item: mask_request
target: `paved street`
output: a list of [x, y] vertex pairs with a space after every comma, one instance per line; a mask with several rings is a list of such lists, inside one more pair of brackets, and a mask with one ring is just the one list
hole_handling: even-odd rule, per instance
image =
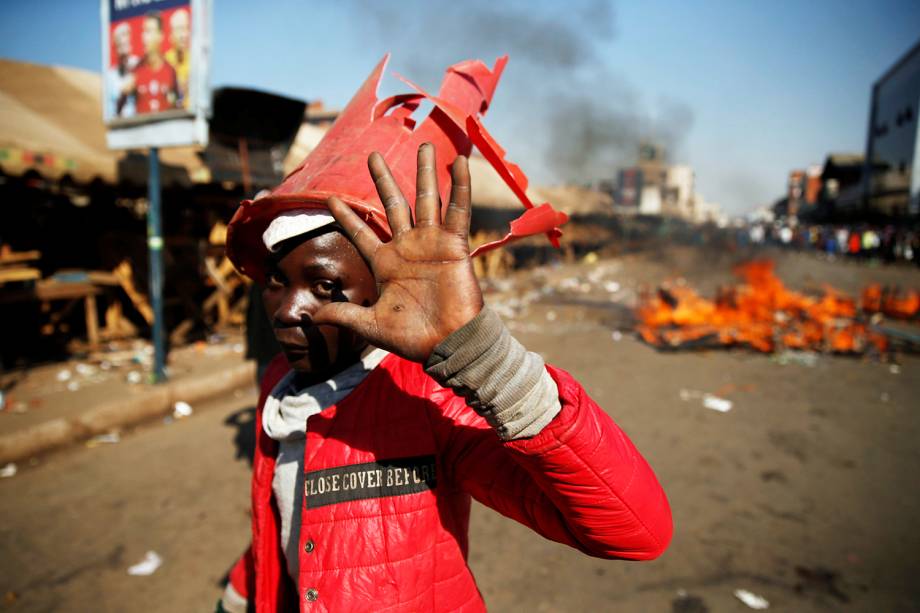
[[[920, 509], [916, 475], [920, 470], [917, 357], [904, 356], [898, 368], [866, 359], [819, 356], [812, 367], [746, 352], [660, 353], [626, 335], [616, 341], [610, 334], [610, 312], [569, 304], [533, 304], [511, 326], [525, 345], [578, 375], [595, 399], [623, 426], [655, 468], [670, 498], [675, 518], [675, 540], [660, 561], [638, 564], [596, 560], [544, 540], [490, 511], [474, 506], [470, 561], [487, 603], [493, 611], [748, 611], [731, 593], [743, 588], [767, 598], [780, 611], [911, 611], [920, 608], [917, 519]], [[197, 406], [192, 417], [169, 424], [155, 422], [123, 435], [120, 443], [87, 448], [84, 444], [39, 459], [37, 466], [22, 465], [16, 477], [0, 480], [0, 591], [3, 611], [213, 611], [223, 575], [248, 541], [248, 477], [254, 392], [240, 393]], [[851, 292], [869, 279], [913, 284], [917, 271], [824, 263], [793, 254], [779, 258], [778, 271], [799, 271], [790, 284], [804, 286], [810, 276], [829, 279]], [[715, 284], [728, 277], [713, 272], [714, 262], [682, 253], [676, 259], [629, 261], [609, 273], [625, 285], [658, 280], [668, 271]], [[680, 390], [714, 392], [735, 403], [727, 414], [709, 410]], [[165, 560], [153, 576], [131, 577], [125, 571], [152, 549]], [[547, 284], [579, 271], [565, 268], [548, 272]]]
[[[248, 510], [248, 462], [243, 451], [250, 436], [252, 409], [256, 399], [254, 393], [231, 396], [197, 407], [193, 417], [169, 424], [155, 423], [126, 434], [118, 444], [88, 448], [80, 446], [43, 458], [37, 467], [24, 467], [15, 478], [0, 482], [0, 548], [3, 552], [2, 590], [16, 592], [15, 611], [213, 611], [224, 573], [247, 544]], [[126, 569], [142, 559], [147, 550], [156, 551], [165, 562], [152, 577], [127, 576]]]

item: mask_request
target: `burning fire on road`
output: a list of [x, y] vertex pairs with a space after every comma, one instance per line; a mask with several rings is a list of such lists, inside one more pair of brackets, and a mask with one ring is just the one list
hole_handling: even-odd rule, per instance
[[826, 285], [817, 297], [789, 290], [774, 273], [773, 262], [757, 261], [737, 266], [732, 272], [743, 281], [736, 285], [720, 288], [713, 300], [704, 298], [691, 288], [684, 285], [663, 285], [655, 292], [644, 296], [637, 310], [637, 331], [645, 342], [662, 349], [703, 349], [719, 347], [742, 347], [768, 353], [785, 349], [815, 351], [838, 354], [885, 354], [891, 349], [892, 341], [916, 338], [916, 334], [895, 332], [879, 325], [885, 317], [907, 321], [916, 320], [920, 311], [920, 293], [872, 285], [866, 288], [858, 301]]

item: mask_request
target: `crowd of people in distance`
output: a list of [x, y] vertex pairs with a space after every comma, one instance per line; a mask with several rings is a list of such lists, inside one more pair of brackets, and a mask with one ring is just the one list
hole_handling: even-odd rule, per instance
[[889, 263], [899, 261], [920, 265], [920, 232], [916, 228], [908, 229], [889, 225], [881, 227], [866, 224], [854, 225], [817, 225], [778, 223], [758, 223], [747, 227], [744, 239], [754, 245], [773, 245], [791, 249], [816, 251], [831, 257], [845, 257], [880, 260]]
[[171, 109], [188, 108], [189, 98], [188, 94], [190, 55], [190, 16], [188, 10], [181, 8], [169, 14], [169, 48], [164, 52], [164, 27], [162, 14], [156, 11], [147, 13], [141, 21], [141, 39], [145, 54], [141, 57], [134, 54], [132, 38], [132, 23], [128, 20], [117, 23], [111, 33], [115, 55], [113, 65], [107, 70], [107, 117], [111, 119], [131, 117], [135, 115], [160, 112]]

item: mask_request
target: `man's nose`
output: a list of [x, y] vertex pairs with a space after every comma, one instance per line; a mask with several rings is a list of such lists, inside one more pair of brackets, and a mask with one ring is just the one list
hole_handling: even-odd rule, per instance
[[318, 307], [318, 303], [309, 291], [293, 289], [285, 293], [273, 319], [278, 323], [284, 326], [303, 326], [311, 323], [313, 315]]

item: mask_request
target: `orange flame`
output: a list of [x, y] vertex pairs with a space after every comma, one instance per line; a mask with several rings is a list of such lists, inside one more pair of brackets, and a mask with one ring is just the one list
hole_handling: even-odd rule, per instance
[[908, 318], [916, 316], [920, 307], [920, 296], [915, 292], [900, 293], [882, 290], [877, 284], [864, 290], [858, 310], [855, 300], [826, 285], [820, 297], [815, 298], [788, 289], [774, 273], [773, 262], [755, 261], [738, 266], [732, 271], [745, 283], [720, 289], [713, 300], [707, 300], [687, 286], [662, 286], [656, 294], [645, 296], [637, 311], [639, 335], [650, 344], [665, 348], [679, 348], [721, 346], [746, 346], [762, 352], [771, 352], [779, 348], [861, 354], [871, 348], [884, 353], [888, 345], [886, 337], [871, 330], [857, 318], [860, 309], [866, 313], [882, 313], [893, 317]]
[[916, 317], [920, 308], [920, 293], [910, 290], [902, 292], [897, 288], [883, 288], [878, 284], [872, 284], [863, 290], [861, 297], [861, 309], [868, 313], [881, 313], [887, 316], [898, 319], [910, 319]]

